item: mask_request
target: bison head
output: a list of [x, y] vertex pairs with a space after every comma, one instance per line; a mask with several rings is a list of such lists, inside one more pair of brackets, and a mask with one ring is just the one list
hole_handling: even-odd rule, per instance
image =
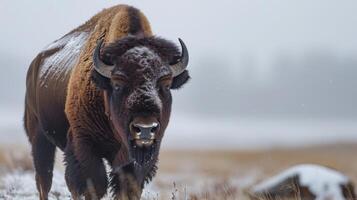
[[115, 134], [120, 136], [121, 141], [128, 150], [129, 155], [142, 162], [146, 160], [144, 152], [157, 152], [165, 130], [168, 124], [171, 110], [172, 99], [170, 90], [179, 88], [189, 80], [189, 75], [186, 69], [188, 62], [188, 51], [183, 41], [179, 39], [182, 49], [182, 54], [178, 49], [175, 44], [161, 38], [151, 37], [138, 38], [129, 36], [118, 41], [107, 45], [103, 47], [102, 41], [98, 42], [97, 46], [93, 54], [93, 64], [94, 68], [92, 76], [95, 84], [101, 89], [105, 91], [105, 102]]

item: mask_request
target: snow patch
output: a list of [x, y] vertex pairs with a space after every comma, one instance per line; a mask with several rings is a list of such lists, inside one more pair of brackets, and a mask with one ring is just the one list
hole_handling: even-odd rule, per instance
[[[34, 178], [34, 173], [21, 171], [20, 170], [4, 175], [0, 180], [0, 199], [26, 200], [39, 199]], [[51, 191], [49, 194], [49, 199], [70, 199], [70, 194], [68, 190], [64, 181], [64, 175], [54, 170], [53, 178], [53, 182]]]
[[316, 196], [316, 200], [321, 200], [326, 199], [329, 197], [335, 200], [345, 200], [341, 190], [341, 185], [345, 185], [349, 182], [349, 178], [341, 173], [332, 169], [318, 165], [308, 164], [303, 165], [298, 165], [284, 171], [280, 174], [271, 178], [256, 186], [253, 189], [254, 192], [262, 192], [267, 191], [271, 188], [278, 185], [287, 179], [295, 176], [299, 176], [299, 185], [306, 187]]
[[66, 77], [64, 75], [68, 73], [72, 68], [79, 58], [80, 51], [89, 35], [87, 32], [75, 32], [68, 35], [58, 40], [47, 46], [44, 50], [45, 51], [57, 48], [61, 49], [49, 57], [48, 57], [43, 61], [39, 75], [40, 77], [40, 84], [42, 87], [46, 87], [45, 81], [49, 78], [54, 78], [58, 80], [62, 80]]
[[[0, 179], [0, 199], [23, 200], [31, 200], [39, 198], [36, 186], [35, 178], [35, 174], [29, 171], [15, 170], [11, 172], [6, 174], [1, 174]], [[49, 194], [49, 200], [67, 199], [71, 199], [71, 195], [66, 185], [63, 173], [57, 170], [54, 170], [53, 175], [53, 180], [51, 190]], [[142, 199], [154, 199], [158, 194], [150, 190], [150, 183], [148, 188], [143, 191]], [[106, 196], [102, 200], [108, 200], [112, 199], [108, 191]]]

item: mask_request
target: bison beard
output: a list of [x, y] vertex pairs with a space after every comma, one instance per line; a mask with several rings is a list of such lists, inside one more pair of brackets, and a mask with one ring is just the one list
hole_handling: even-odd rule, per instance
[[[121, 188], [128, 184], [124, 181], [130, 181], [132, 186], [140, 188], [140, 191], [144, 186], [144, 184], [150, 182], [155, 175], [157, 168], [157, 164], [160, 146], [160, 143], [155, 142], [151, 147], [147, 148], [139, 148], [135, 146], [131, 141], [130, 143], [130, 153], [132, 158], [129, 162], [123, 163], [121, 160], [123, 155], [116, 155], [114, 160], [112, 164], [112, 170], [110, 174], [110, 186], [112, 190], [113, 194], [120, 194], [127, 191], [128, 188]], [[66, 147], [65, 154], [65, 164], [70, 167], [66, 169], [65, 177], [66, 177], [69, 188], [78, 188], [78, 191], [70, 191], [73, 193], [84, 193], [88, 187], [84, 183], [90, 181], [100, 181], [103, 185], [103, 187], [108, 184], [105, 177], [100, 174], [92, 179], [94, 180], [89, 180], [83, 181], [83, 176], [81, 173], [81, 167], [76, 157], [73, 153], [73, 147], [70, 142]], [[99, 190], [104, 194], [106, 189], [102, 188], [96, 188], [97, 194]], [[98, 174], [97, 169], [93, 169], [91, 173]], [[102, 167], [101, 170], [105, 170]]]
[[[153, 145], [147, 148], [139, 148], [131, 141], [129, 144], [129, 154], [132, 159], [128, 162], [122, 163], [123, 155], [119, 152], [115, 155], [115, 159], [111, 165], [112, 169], [109, 176], [109, 186], [113, 194], [121, 199], [139, 199], [144, 185], [152, 180], [156, 173], [157, 168], [157, 164], [160, 146], [160, 142], [156, 141]], [[83, 193], [86, 197], [91, 196], [103, 196], [106, 192], [108, 182], [106, 176], [104, 165], [102, 160], [91, 160], [91, 168], [88, 169], [88, 166], [81, 166], [81, 164], [73, 153], [73, 145], [69, 142], [65, 151], [65, 162], [67, 166], [65, 175], [68, 186], [71, 191], [72, 195], [75, 193], [74, 198]], [[86, 179], [84, 175], [88, 173], [92, 175], [90, 179]], [[75, 190], [71, 190], [73, 188], [77, 188]], [[89, 190], [90, 194], [87, 193]]]
[[124, 190], [128, 190], [128, 188], [119, 188], [121, 186], [129, 184], [132, 188], [136, 188], [141, 190], [144, 186], [144, 184], [150, 182], [155, 175], [156, 174], [158, 157], [160, 146], [160, 144], [155, 142], [151, 147], [147, 148], [140, 148], [136, 147], [134, 143], [130, 141], [130, 153], [134, 159], [124, 165], [120, 165], [122, 163], [114, 164], [114, 168], [110, 175], [111, 178], [110, 185], [113, 193], [118, 194], [122, 194]]

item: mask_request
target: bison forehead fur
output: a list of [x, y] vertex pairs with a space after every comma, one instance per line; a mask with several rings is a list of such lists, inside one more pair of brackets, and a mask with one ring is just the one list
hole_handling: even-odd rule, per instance
[[141, 67], [145, 69], [151, 66], [156, 66], [160, 64], [161, 64], [161, 60], [159, 56], [148, 48], [144, 46], [137, 46], [139, 47], [135, 47], [127, 51], [122, 57], [122, 59], [126, 60], [129, 63], [136, 63]]
[[147, 53], [151, 55], [151, 56], [155, 56], [160, 57], [161, 60], [167, 64], [174, 61], [176, 57], [180, 55], [180, 51], [178, 49], [176, 45], [171, 42], [161, 38], [152, 36], [148, 37], [140, 38], [129, 36], [112, 43], [105, 47], [103, 55], [104, 56], [104, 60], [108, 60], [113, 63], [116, 59], [120, 58], [123, 54], [130, 53], [127, 51], [133, 51], [129, 55], [134, 55], [140, 57], [143, 53]]

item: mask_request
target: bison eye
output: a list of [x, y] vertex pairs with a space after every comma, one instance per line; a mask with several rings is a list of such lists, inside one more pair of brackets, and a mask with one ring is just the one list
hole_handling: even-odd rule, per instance
[[170, 89], [172, 82], [172, 78], [168, 76], [161, 78], [160, 79], [158, 82], [158, 86], [159, 88]]
[[114, 89], [115, 90], [119, 90], [124, 87], [126, 83], [126, 79], [123, 77], [118, 76], [114, 76], [113, 78], [112, 76], [112, 85]]

